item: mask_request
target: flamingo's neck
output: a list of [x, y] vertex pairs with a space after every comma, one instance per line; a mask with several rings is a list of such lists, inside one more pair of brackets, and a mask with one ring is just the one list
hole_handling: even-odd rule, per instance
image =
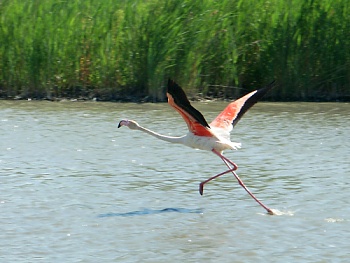
[[185, 136], [178, 137], [168, 136], [160, 134], [148, 129], [141, 126], [139, 126], [138, 129], [139, 130], [148, 134], [161, 140], [166, 141], [172, 143], [178, 143], [183, 144], [184, 142], [184, 138]]

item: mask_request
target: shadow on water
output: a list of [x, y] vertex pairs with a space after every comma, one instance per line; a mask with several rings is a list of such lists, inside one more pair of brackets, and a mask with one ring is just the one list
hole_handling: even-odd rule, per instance
[[97, 217], [103, 218], [104, 217], [123, 217], [138, 216], [155, 214], [168, 213], [174, 212], [179, 213], [195, 213], [200, 214], [204, 212], [200, 209], [196, 209], [176, 208], [165, 208], [163, 209], [146, 209], [135, 211], [128, 212], [122, 213], [109, 213], [101, 214]]

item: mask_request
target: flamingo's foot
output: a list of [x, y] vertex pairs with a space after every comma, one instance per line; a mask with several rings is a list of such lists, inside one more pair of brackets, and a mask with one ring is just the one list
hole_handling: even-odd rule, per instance
[[269, 209], [268, 213], [267, 214], [271, 215], [275, 215], [279, 216], [284, 215], [293, 216], [294, 214], [293, 212], [289, 211], [284, 212], [276, 209]]
[[199, 191], [200, 195], [203, 195], [204, 188], [204, 184], [202, 181], [199, 185]]
[[276, 215], [276, 214], [272, 209], [268, 209], [267, 212], [268, 215]]

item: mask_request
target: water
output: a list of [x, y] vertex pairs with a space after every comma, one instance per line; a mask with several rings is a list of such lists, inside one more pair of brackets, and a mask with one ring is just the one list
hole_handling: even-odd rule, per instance
[[[203, 197], [198, 194], [198, 182], [226, 169], [221, 160], [214, 154], [163, 142], [137, 131], [132, 131], [124, 127], [117, 129], [118, 121], [123, 118], [135, 119], [144, 126], [167, 135], [182, 135], [187, 131], [183, 120], [166, 104], [134, 104], [75, 102], [0, 101], [0, 262], [300, 262], [347, 262], [350, 255], [350, 213], [349, 202], [350, 166], [349, 161], [350, 105], [334, 103], [260, 103], [253, 107], [233, 130], [232, 141], [242, 142], [243, 149], [225, 154], [239, 165], [238, 173], [247, 186], [267, 205], [284, 213], [279, 216], [270, 216], [248, 196], [231, 175], [226, 175], [206, 185]], [[193, 103], [210, 121], [227, 104], [223, 102]]]

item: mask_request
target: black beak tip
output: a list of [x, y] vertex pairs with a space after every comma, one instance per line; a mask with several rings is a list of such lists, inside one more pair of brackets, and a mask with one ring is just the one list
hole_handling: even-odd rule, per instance
[[119, 129], [121, 126], [121, 122], [119, 122], [118, 127]]

